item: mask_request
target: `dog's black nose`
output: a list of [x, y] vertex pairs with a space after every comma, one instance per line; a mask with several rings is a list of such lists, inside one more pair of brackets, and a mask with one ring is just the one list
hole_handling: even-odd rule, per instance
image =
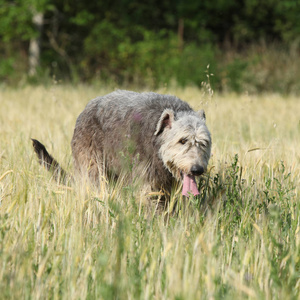
[[197, 176], [199, 176], [203, 174], [204, 172], [204, 168], [202, 166], [198, 165], [194, 165], [191, 167], [191, 171], [192, 175]]

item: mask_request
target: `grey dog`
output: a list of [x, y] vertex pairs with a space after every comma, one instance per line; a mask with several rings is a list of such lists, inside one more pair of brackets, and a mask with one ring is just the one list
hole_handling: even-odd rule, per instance
[[[196, 112], [185, 102], [174, 96], [157, 94], [152, 92], [141, 93], [119, 90], [109, 94], [90, 101], [77, 119], [71, 144], [75, 169], [81, 176], [87, 174], [95, 184], [104, 173], [118, 178], [122, 173], [128, 174], [132, 177], [138, 177], [154, 191], [160, 191], [170, 196], [172, 187], [179, 182], [183, 183], [182, 194], [186, 196], [200, 194], [194, 177], [202, 175], [206, 171], [211, 152], [211, 135], [206, 125], [205, 114], [203, 110]], [[57, 175], [66, 176], [65, 172], [53, 157], [49, 155], [45, 147], [36, 140], [33, 140], [34, 149], [40, 160], [48, 169], [52, 169]]]

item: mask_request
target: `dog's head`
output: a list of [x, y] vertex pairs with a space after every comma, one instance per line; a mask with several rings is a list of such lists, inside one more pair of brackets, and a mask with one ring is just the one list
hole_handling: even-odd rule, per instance
[[157, 124], [155, 134], [160, 138], [161, 144], [159, 154], [164, 164], [172, 174], [172, 175], [178, 179], [183, 179], [183, 194], [187, 196], [189, 191], [195, 195], [199, 194], [195, 181], [195, 176], [201, 176], [207, 169], [208, 162], [211, 154], [211, 136], [206, 124], [205, 112], [202, 110], [198, 112], [191, 111], [187, 112], [175, 112], [171, 109], [165, 109], [162, 113]]

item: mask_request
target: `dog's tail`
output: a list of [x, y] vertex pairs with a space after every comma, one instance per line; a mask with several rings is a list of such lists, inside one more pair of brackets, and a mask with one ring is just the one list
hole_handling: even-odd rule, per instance
[[54, 179], [63, 183], [66, 183], [69, 177], [67, 173], [51, 155], [49, 154], [44, 145], [37, 140], [35, 139], [31, 139], [32, 141], [34, 150], [38, 157], [39, 161], [40, 164], [50, 171], [53, 172]]

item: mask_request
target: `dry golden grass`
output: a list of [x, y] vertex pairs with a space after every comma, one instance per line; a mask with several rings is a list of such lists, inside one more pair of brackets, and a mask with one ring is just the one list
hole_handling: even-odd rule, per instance
[[65, 187], [51, 180], [51, 176], [39, 166], [31, 145], [30, 137], [36, 138], [45, 144], [50, 153], [71, 173], [72, 165], [70, 144], [76, 118], [91, 98], [111, 92], [111, 88], [80, 86], [62, 86], [55, 84], [48, 88], [41, 86], [16, 89], [4, 88], [0, 91], [0, 278], [1, 298], [106, 299], [232, 299], [236, 298], [265, 299], [299, 299], [300, 279], [300, 210], [298, 185], [300, 181], [300, 101], [295, 96], [283, 97], [276, 95], [251, 96], [247, 95], [210, 95], [196, 88], [161, 90], [157, 92], [173, 94], [190, 103], [196, 109], [204, 108], [213, 140], [213, 156], [210, 163], [211, 171], [205, 182], [200, 200], [191, 201], [189, 207], [172, 216], [150, 214], [139, 201], [139, 194], [132, 187], [103, 183], [101, 191], [97, 191], [87, 185], [75, 185]]

